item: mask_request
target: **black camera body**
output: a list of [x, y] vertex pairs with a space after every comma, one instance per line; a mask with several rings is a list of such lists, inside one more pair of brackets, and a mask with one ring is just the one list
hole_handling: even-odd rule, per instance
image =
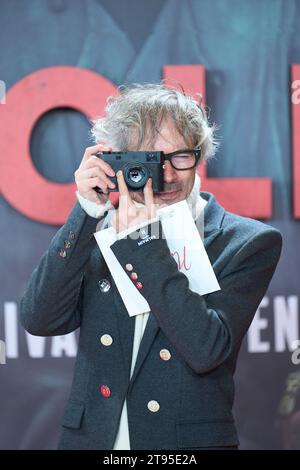
[[[102, 152], [95, 155], [108, 163], [116, 173], [120, 170], [122, 170], [125, 182], [129, 191], [142, 191], [150, 176], [152, 179], [152, 188], [153, 192], [162, 192], [164, 186], [163, 173], [164, 153], [160, 151], [129, 151], [127, 152]], [[119, 190], [116, 176], [113, 177], [109, 176], [108, 177], [117, 187], [113, 189], [108, 188], [110, 192], [118, 192]], [[96, 187], [96, 192], [101, 193], [100, 188]]]

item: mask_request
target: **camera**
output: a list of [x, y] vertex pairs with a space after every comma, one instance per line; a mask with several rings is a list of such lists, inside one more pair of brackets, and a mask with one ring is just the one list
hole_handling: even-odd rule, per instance
[[[152, 188], [153, 192], [159, 192], [163, 191], [164, 184], [163, 177], [163, 173], [164, 153], [160, 151], [130, 151], [126, 152], [104, 152], [96, 154], [96, 156], [107, 162], [115, 172], [122, 170], [125, 182], [130, 191], [142, 191], [150, 176], [152, 179]], [[109, 176], [108, 177], [117, 187], [113, 189], [109, 188], [109, 192], [115, 192], [119, 191], [116, 176], [113, 177]], [[95, 187], [96, 192], [102, 193], [101, 188]]]

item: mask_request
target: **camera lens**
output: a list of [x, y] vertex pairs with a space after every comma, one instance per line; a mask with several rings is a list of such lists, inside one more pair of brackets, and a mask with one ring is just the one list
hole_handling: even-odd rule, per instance
[[138, 169], [134, 169], [130, 170], [128, 176], [130, 180], [131, 181], [135, 183], [139, 183], [145, 176], [143, 171], [142, 170], [137, 168]]
[[140, 189], [144, 187], [149, 177], [149, 171], [147, 167], [143, 163], [139, 162], [128, 162], [123, 168], [123, 172], [125, 181], [128, 187], [135, 190]]

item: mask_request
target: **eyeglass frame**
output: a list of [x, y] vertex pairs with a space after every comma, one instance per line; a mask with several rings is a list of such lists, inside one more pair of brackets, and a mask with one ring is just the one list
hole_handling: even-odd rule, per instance
[[[201, 146], [200, 148], [194, 149], [185, 149], [177, 150], [177, 151], [166, 154], [164, 154], [164, 160], [166, 160], [170, 161], [171, 166], [177, 171], [186, 171], [192, 169], [196, 167], [198, 162], [201, 157]], [[195, 156], [195, 161], [194, 165], [188, 168], [182, 168], [180, 169], [176, 168], [172, 162], [172, 157], [177, 154], [179, 155], [182, 153], [189, 153], [190, 155], [192, 152]]]

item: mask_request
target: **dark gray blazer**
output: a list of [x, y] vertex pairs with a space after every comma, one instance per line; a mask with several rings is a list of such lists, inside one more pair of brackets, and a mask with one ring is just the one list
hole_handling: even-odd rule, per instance
[[[151, 310], [142, 340], [131, 380], [130, 373], [135, 318], [129, 316], [93, 235], [99, 220], [88, 216], [77, 202], [73, 208], [66, 222], [56, 234], [32, 275], [21, 301], [21, 323], [32, 335], [49, 336], [66, 334], [80, 327], [79, 346], [72, 388], [63, 419], [63, 430], [59, 446], [63, 449], [113, 449], [123, 404], [126, 397], [131, 449], [193, 449], [239, 445], [232, 414], [234, 391], [233, 375], [241, 342], [268, 287], [280, 256], [282, 241], [281, 233], [270, 226], [255, 220], [235, 215], [224, 210], [211, 193], [200, 192], [208, 202], [205, 208], [204, 244], [222, 290], [203, 296], [191, 292], [187, 277], [179, 271], [164, 239], [156, 239], [139, 247], [136, 240], [129, 238], [115, 242], [112, 249], [123, 267], [131, 263], [142, 285], [141, 292], [149, 303]], [[103, 345], [99, 338], [108, 333], [114, 339], [110, 346]], [[161, 405], [158, 411], [149, 410], [147, 404], [154, 399]], [[159, 353], [166, 348], [171, 354], [170, 360], [162, 360]], [[100, 389], [104, 384], [110, 389], [110, 397], [103, 396]], [[111, 289], [103, 289], [103, 280], [108, 280]]]

